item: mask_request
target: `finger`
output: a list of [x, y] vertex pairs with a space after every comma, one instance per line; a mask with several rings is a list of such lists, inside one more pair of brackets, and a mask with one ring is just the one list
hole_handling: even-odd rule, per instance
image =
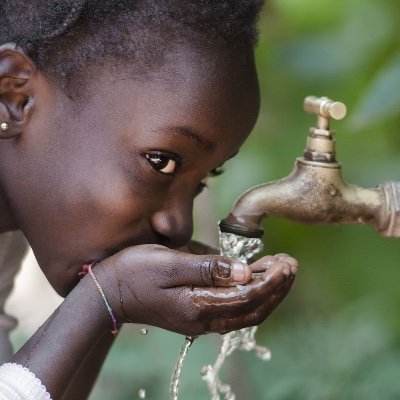
[[276, 257], [271, 255], [267, 255], [254, 262], [250, 265], [250, 267], [253, 272], [263, 272], [269, 268], [275, 263], [279, 260]]
[[254, 303], [260, 304], [265, 302], [265, 300], [276, 294], [289, 282], [293, 281], [295, 273], [293, 273], [290, 264], [282, 260], [276, 262], [258, 278], [254, 279], [247, 284], [250, 289], [247, 298]]
[[248, 326], [253, 326], [261, 324], [276, 308], [283, 300], [286, 296], [290, 290], [293, 284], [294, 280], [294, 275], [288, 279], [263, 303], [252, 312], [247, 314], [243, 322]]
[[[183, 286], [187, 286], [191, 287], [196, 286], [207, 287], [220, 286], [234, 286], [238, 284], [245, 284], [251, 279], [252, 275], [251, 269], [248, 265], [227, 257], [215, 255], [207, 255], [203, 256], [190, 254], [175, 250], [159, 245], [139, 245], [134, 247], [128, 248], [112, 256], [114, 263], [119, 266], [119, 269], [133, 269], [132, 276], [139, 272], [142, 276], [141, 279], [154, 279], [159, 288], [173, 288]], [[132, 266], [142, 266], [142, 268], [132, 268]]]
[[[289, 276], [291, 273], [291, 265], [286, 261], [282, 259], [281, 260], [277, 260], [273, 265], [263, 273], [262, 278], [264, 280], [268, 280], [273, 274], [269, 271], [273, 271], [278, 270], [286, 276]], [[275, 269], [272, 270], [272, 266]]]
[[217, 286], [234, 286], [238, 284], [246, 284], [251, 278], [251, 270], [248, 265], [229, 258], [215, 255], [211, 255], [201, 256], [188, 254], [172, 250], [165, 250], [169, 252], [169, 257], [163, 259], [164, 266], [163, 271], [164, 278], [167, 277], [168, 284], [163, 287], [190, 286], [210, 287]]
[[233, 317], [253, 310], [261, 304], [266, 302], [269, 298], [274, 296], [282, 290], [285, 291], [285, 284], [291, 284], [294, 275], [290, 273], [290, 268], [288, 264], [284, 262], [279, 262], [272, 267], [262, 279], [254, 279], [246, 285], [229, 288], [193, 288], [190, 294], [193, 302], [200, 311], [206, 316]]
[[254, 262], [250, 266], [253, 272], [263, 272], [272, 266], [276, 262], [280, 260], [285, 261], [290, 264], [291, 269], [294, 274], [297, 272], [299, 265], [298, 261], [294, 258], [285, 253], [280, 253], [273, 256], [271, 255], [265, 256]]
[[261, 304], [243, 313], [234, 315], [226, 315], [218, 318], [214, 318], [209, 324], [208, 329], [213, 332], [217, 332], [223, 334], [227, 333], [231, 331], [241, 329], [247, 327], [259, 325], [271, 314], [287, 295], [294, 281], [293, 276], [287, 279], [280, 287]]
[[258, 325], [266, 319], [285, 297], [289, 291], [294, 281], [294, 274], [292, 274], [290, 265], [284, 261], [279, 261], [263, 274], [263, 278], [250, 281], [247, 285], [229, 288], [194, 288], [192, 294], [195, 305], [198, 309], [197, 320], [202, 321], [205, 331], [224, 333], [250, 326]]
[[196, 273], [196, 269], [202, 280], [207, 286], [234, 286], [238, 284], [246, 284], [251, 278], [251, 270], [248, 265], [232, 259], [222, 257], [216, 258], [211, 258], [208, 256], [207, 258], [201, 257], [194, 266], [193, 272]]
[[279, 258], [280, 257], [290, 257], [290, 255], [286, 253], [279, 253], [275, 254], [275, 257]]
[[290, 264], [292, 273], [295, 275], [299, 267], [299, 262], [294, 258], [287, 254], [283, 253], [280, 253], [275, 255], [275, 256], [278, 260], [282, 260], [287, 262]]

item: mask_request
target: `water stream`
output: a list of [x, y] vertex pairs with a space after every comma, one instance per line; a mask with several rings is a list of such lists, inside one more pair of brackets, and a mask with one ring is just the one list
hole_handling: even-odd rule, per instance
[[178, 357], [178, 360], [175, 366], [173, 374], [171, 379], [170, 388], [171, 400], [178, 400], [178, 392], [181, 372], [185, 358], [190, 347], [195, 339], [195, 337], [186, 337], [181, 349], [180, 353]]
[[[222, 342], [215, 362], [202, 368], [202, 378], [207, 384], [211, 396], [211, 400], [221, 400], [221, 394], [224, 400], [234, 400], [237, 399], [229, 384], [223, 383], [220, 377], [220, 371], [227, 357], [232, 354], [235, 350], [240, 350], [252, 352], [258, 357], [263, 360], [269, 360], [271, 356], [270, 352], [267, 348], [257, 345], [255, 338], [257, 327], [251, 327], [231, 332], [222, 336]], [[220, 254], [226, 256], [236, 259], [242, 262], [248, 262], [252, 257], [263, 249], [263, 244], [260, 238], [248, 238], [229, 233], [220, 232]], [[178, 392], [180, 376], [184, 361], [190, 346], [193, 342], [194, 338], [186, 338], [181, 350], [172, 378], [170, 388], [171, 400], [178, 400]]]

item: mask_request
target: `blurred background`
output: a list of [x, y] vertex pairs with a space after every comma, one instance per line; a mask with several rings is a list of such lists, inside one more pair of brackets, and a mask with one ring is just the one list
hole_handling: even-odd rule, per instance
[[[261, 113], [255, 130], [237, 157], [227, 163], [225, 174], [210, 183], [210, 189], [199, 198], [196, 210], [196, 238], [216, 245], [218, 219], [225, 217], [238, 195], [251, 186], [286, 176], [292, 169], [295, 158], [302, 155], [309, 127], [314, 125], [315, 117], [302, 112], [302, 101], [308, 95], [327, 96], [348, 105], [348, 117], [331, 125], [337, 134], [337, 158], [343, 165], [343, 174], [346, 182], [372, 187], [389, 180], [400, 180], [400, 27], [398, 23], [400, 4], [397, 0], [270, 0], [260, 18], [260, 41], [256, 54], [262, 94]], [[272, 218], [265, 221], [265, 253], [287, 252], [300, 259], [301, 267], [293, 288], [287, 299], [258, 330], [258, 342], [272, 351], [272, 361], [262, 362], [250, 354], [237, 353], [231, 356], [224, 370], [224, 378], [234, 386], [238, 399], [287, 400], [400, 399], [400, 239], [383, 238], [369, 226], [307, 226]], [[126, 326], [107, 361], [91, 400], [139, 399], [139, 389], [146, 389], [146, 399], [167, 399], [170, 379], [183, 337], [153, 328], [144, 336], [138, 326]], [[9, 312], [25, 320], [12, 338], [18, 347], [60, 300], [48, 301], [47, 286], [38, 277], [41, 273], [33, 270], [30, 258], [26, 263], [31, 268], [19, 276], [17, 287], [8, 305]], [[215, 360], [219, 342], [218, 334], [197, 339], [190, 351], [182, 374], [181, 399], [210, 399], [200, 376], [201, 367]], [[39, 285], [43, 298], [34, 294], [33, 285]]]

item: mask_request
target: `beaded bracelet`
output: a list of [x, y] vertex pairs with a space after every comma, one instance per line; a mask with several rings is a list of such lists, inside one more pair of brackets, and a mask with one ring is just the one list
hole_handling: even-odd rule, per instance
[[82, 272], [79, 273], [79, 276], [83, 276], [87, 274], [89, 274], [92, 278], [97, 288], [98, 289], [105, 304], [108, 312], [112, 320], [113, 326], [113, 330], [112, 328], [111, 333], [115, 336], [118, 334], [119, 330], [119, 325], [112, 309], [102, 288], [94, 274], [92, 270], [92, 267], [94, 267], [96, 263], [92, 262], [93, 263], [84, 264], [82, 268]]

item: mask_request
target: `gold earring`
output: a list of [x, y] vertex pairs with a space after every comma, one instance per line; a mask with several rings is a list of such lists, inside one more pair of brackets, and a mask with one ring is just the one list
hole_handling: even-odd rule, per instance
[[3, 131], [7, 131], [9, 127], [8, 123], [6, 122], [2, 122], [0, 125], [0, 129]]

